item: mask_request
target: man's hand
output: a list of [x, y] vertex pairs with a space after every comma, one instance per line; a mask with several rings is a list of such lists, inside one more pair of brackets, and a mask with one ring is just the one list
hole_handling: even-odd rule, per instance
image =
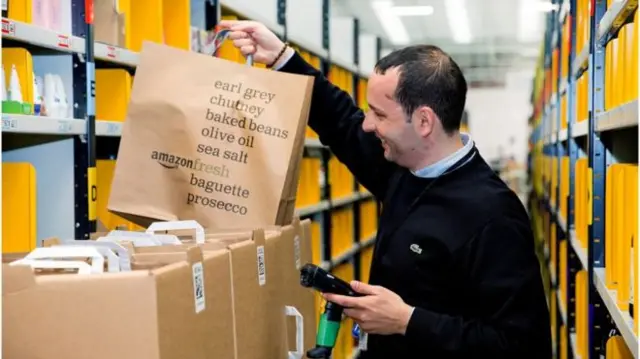
[[[255, 62], [269, 65], [274, 61], [285, 45], [278, 37], [263, 24], [255, 21], [241, 20], [223, 20], [218, 24], [221, 28], [230, 30], [229, 39], [233, 40], [234, 46], [239, 49], [244, 56], [253, 55]], [[286, 52], [293, 52], [293, 48], [288, 48]], [[281, 56], [280, 59], [286, 58], [289, 56]]]
[[356, 281], [351, 282], [352, 290], [365, 295], [362, 297], [353, 297], [337, 295], [328, 293], [323, 296], [328, 301], [333, 302], [346, 308], [344, 313], [355, 321], [364, 332], [372, 334], [400, 334], [404, 335], [413, 311], [413, 308], [405, 303], [397, 294], [383, 287], [370, 285]]

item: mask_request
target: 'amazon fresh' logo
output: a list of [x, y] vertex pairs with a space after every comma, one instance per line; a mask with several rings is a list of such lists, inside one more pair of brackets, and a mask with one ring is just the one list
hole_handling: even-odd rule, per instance
[[170, 154], [164, 152], [152, 151], [151, 158], [157, 161], [162, 167], [169, 169], [174, 169], [179, 167], [183, 167], [192, 168], [194, 164], [194, 161], [183, 157]]
[[191, 159], [181, 156], [159, 151], [152, 151], [151, 158], [156, 161], [163, 167], [169, 169], [176, 169], [179, 167], [186, 168], [191, 170], [205, 173], [225, 178], [229, 178], [229, 169], [225, 164], [217, 165], [202, 162], [200, 159]]

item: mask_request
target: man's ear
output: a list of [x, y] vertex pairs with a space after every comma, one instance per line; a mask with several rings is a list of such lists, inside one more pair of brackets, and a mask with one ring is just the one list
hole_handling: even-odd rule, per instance
[[438, 118], [434, 111], [428, 106], [419, 106], [414, 113], [415, 119], [416, 132], [422, 137], [427, 137], [434, 130], [438, 120]]

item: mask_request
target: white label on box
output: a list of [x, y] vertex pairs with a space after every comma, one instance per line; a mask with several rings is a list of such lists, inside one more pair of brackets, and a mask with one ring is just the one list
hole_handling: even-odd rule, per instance
[[258, 270], [258, 275], [259, 285], [262, 286], [266, 284], [266, 276], [265, 257], [264, 246], [258, 246], [257, 248]]
[[297, 234], [294, 239], [294, 254], [296, 269], [300, 270], [301, 266], [301, 253], [300, 242], [300, 238]]
[[195, 305], [195, 312], [199, 313], [205, 309], [205, 299], [204, 276], [203, 267], [202, 262], [197, 262], [192, 265], [194, 291]]
[[2, 0], [2, 11], [7, 11], [8, 9], [8, 0]]
[[361, 330], [360, 331], [359, 335], [358, 348], [362, 351], [366, 351], [368, 346], [368, 334], [365, 332]]

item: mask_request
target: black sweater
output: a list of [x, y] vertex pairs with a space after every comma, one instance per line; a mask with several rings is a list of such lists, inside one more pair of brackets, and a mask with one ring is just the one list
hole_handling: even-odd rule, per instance
[[315, 76], [309, 124], [318, 133], [320, 138], [368, 190], [384, 203], [371, 268], [370, 283], [388, 288], [402, 297], [405, 302], [415, 307], [405, 335], [369, 335], [368, 350], [361, 355], [362, 359], [387, 358], [422, 358], [439, 359], [462, 358], [551, 359], [551, 330], [547, 305], [529, 219], [520, 200], [494, 173], [482, 158], [476, 148], [444, 174], [434, 179], [418, 178], [406, 169], [385, 160], [378, 138], [361, 130], [364, 115], [349, 96], [332, 84], [297, 54], [279, 71]]

